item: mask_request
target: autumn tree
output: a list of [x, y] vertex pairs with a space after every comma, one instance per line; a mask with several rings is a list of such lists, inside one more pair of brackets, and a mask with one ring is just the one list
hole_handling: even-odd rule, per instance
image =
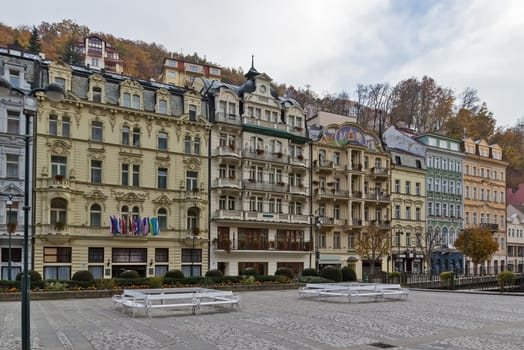
[[503, 148], [503, 159], [509, 163], [507, 181], [507, 186], [511, 188], [518, 188], [519, 183], [524, 182], [524, 138], [522, 133], [516, 128], [509, 128], [507, 129], [498, 129], [490, 140], [490, 143], [495, 143]]
[[374, 272], [375, 263], [388, 254], [389, 248], [389, 241], [390, 233], [386, 230], [380, 230], [372, 223], [365, 232], [361, 232], [357, 238], [355, 244], [355, 252], [364, 260], [368, 260], [370, 264], [370, 273], [373, 274]]
[[391, 123], [395, 125], [401, 123], [420, 132], [438, 132], [452, 115], [454, 96], [451, 90], [437, 85], [433, 78], [425, 76], [419, 81], [415, 78], [411, 78], [398, 83], [393, 90], [391, 114]]
[[417, 248], [421, 251], [423, 257], [424, 265], [429, 273], [431, 270], [431, 256], [436, 247], [438, 247], [441, 243], [440, 235], [438, 231], [428, 230], [427, 232], [421, 233], [417, 233], [417, 239], [416, 244]]
[[492, 237], [491, 231], [487, 228], [478, 227], [480, 228], [467, 229], [459, 233], [457, 238], [454, 243], [455, 247], [464, 253], [464, 255], [470, 257], [472, 262], [476, 266], [483, 263], [491, 258], [494, 253], [498, 250], [498, 244]]

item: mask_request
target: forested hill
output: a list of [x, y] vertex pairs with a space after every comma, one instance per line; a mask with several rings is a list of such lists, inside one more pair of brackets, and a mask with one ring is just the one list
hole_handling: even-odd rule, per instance
[[[498, 143], [503, 149], [503, 158], [510, 163], [508, 171], [508, 186], [515, 188], [524, 180], [524, 138], [521, 130], [515, 126], [507, 128], [496, 128], [495, 117], [486, 104], [481, 101], [474, 88], [468, 88], [458, 94], [453, 88], [440, 86], [432, 77], [425, 76], [421, 78], [410, 77], [391, 86], [387, 83], [357, 84], [351, 89], [351, 98], [348, 92], [325, 93], [321, 96], [314, 92], [315, 87], [296, 87], [284, 84], [275, 84], [278, 94], [295, 98], [301, 105], [309, 110], [322, 110], [339, 114], [356, 116], [358, 124], [374, 130], [384, 130], [390, 125], [409, 127], [420, 132], [433, 132], [460, 139], [466, 135], [474, 139], [485, 139], [490, 143]], [[14, 28], [0, 24], [0, 46], [17, 46], [25, 50], [44, 53], [47, 58], [52, 60], [61, 58], [68, 62], [73, 62], [78, 54], [73, 47], [87, 35], [97, 35], [117, 49], [124, 64], [124, 74], [144, 79], [157, 78], [161, 71], [164, 58], [171, 56], [198, 63], [212, 64], [221, 67], [222, 81], [240, 86], [244, 81], [243, 69], [223, 67], [224, 62], [213, 62], [206, 59], [204, 53], [188, 55], [170, 51], [161, 44], [138, 41], [116, 37], [110, 34], [93, 32], [86, 26], [66, 19], [58, 23], [50, 23], [44, 22], [30, 26], [24, 25]]]

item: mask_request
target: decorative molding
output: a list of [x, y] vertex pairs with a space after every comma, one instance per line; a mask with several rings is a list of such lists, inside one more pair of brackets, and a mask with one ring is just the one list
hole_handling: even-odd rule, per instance
[[186, 164], [186, 168], [190, 170], [199, 170], [201, 165], [201, 160], [197, 158], [188, 158], [183, 160], [184, 164]]
[[69, 143], [62, 140], [56, 140], [52, 141], [48, 141], [47, 145], [50, 149], [51, 154], [61, 155], [65, 155], [69, 154], [69, 150], [71, 149], [71, 145]]
[[144, 202], [147, 197], [146, 193], [128, 192], [119, 191], [115, 190], [111, 190], [114, 197], [117, 201], [133, 203], [134, 202]]
[[99, 190], [94, 190], [89, 193], [84, 194], [84, 196], [87, 200], [88, 199], [95, 201], [103, 201], [107, 199], [109, 197], [105, 195]]

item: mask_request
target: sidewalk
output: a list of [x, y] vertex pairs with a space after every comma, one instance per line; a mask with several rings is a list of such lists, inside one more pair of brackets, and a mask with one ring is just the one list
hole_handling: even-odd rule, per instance
[[[407, 301], [353, 303], [299, 299], [297, 290], [280, 291], [241, 292], [241, 310], [236, 312], [207, 309], [199, 316], [193, 316], [185, 310], [159, 310], [151, 320], [140, 313], [135, 319], [113, 308], [110, 298], [31, 301], [31, 314], [32, 349], [55, 349], [176, 350], [226, 350], [235, 349], [274, 350], [317, 349], [327, 350], [344, 349], [380, 349], [374, 343], [388, 344], [401, 349], [470, 349], [521, 350], [524, 336], [524, 304], [522, 298], [513, 296], [411, 291]], [[18, 350], [20, 346], [20, 302], [2, 302], [0, 306], [0, 349]]]

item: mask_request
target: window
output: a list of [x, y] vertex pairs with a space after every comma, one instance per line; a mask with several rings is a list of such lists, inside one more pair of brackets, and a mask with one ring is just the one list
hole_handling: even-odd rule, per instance
[[160, 100], [159, 103], [159, 113], [162, 114], [167, 114], [167, 101], [165, 100]]
[[133, 146], [136, 147], [140, 147], [140, 128], [136, 127], [134, 128], [133, 129]]
[[192, 121], [196, 121], [196, 115], [197, 109], [196, 105], [189, 104], [189, 120]]
[[411, 220], [411, 207], [409, 206], [406, 207], [406, 211], [405, 215], [406, 213], [405, 219], [407, 220]]
[[194, 153], [195, 155], [199, 155], [200, 153], [200, 137], [195, 137], [194, 142]]
[[140, 166], [138, 165], [133, 165], [132, 169], [133, 171], [133, 186], [137, 187], [141, 183], [139, 182], [140, 172]]
[[140, 262], [144, 263], [147, 262], [147, 248], [112, 248], [112, 263], [119, 263]]
[[340, 152], [334, 152], [333, 155], [333, 161], [335, 165], [340, 165]]
[[500, 193], [500, 202], [503, 203], [504, 203], [504, 193], [502, 190]]
[[400, 180], [395, 180], [395, 192], [399, 193], [400, 191]]
[[421, 219], [421, 209], [420, 207], [416, 207], [415, 209], [416, 217], [416, 221], [420, 221]]
[[432, 178], [428, 178], [428, 182], [427, 186], [428, 186], [427, 190], [430, 191], [432, 191], [433, 190], [432, 185], [432, 180], [433, 180]]
[[102, 142], [103, 132], [103, 123], [98, 121], [93, 121], [91, 125], [91, 140], [93, 141]]
[[339, 220], [340, 218], [340, 205], [336, 204], [337, 205], [334, 205], [333, 213], [334, 219]]
[[473, 192], [473, 199], [476, 200], [477, 198], [477, 188], [475, 187], [472, 188]]
[[470, 196], [469, 191], [469, 186], [465, 186], [465, 198], [468, 199], [469, 199]]
[[419, 196], [421, 195], [421, 185], [418, 181], [416, 184], [415, 190], [416, 188], [416, 195]]
[[191, 140], [192, 142], [191, 136], [187, 135], [189, 136], [185, 136], [184, 141], [184, 150], [185, 154], [191, 154]]
[[9, 133], [16, 134], [20, 134], [20, 113], [16, 111], [9, 111], [8, 109], [7, 114], [7, 132]]
[[436, 178], [438, 179], [435, 179], [435, 190], [436, 192], [440, 192], [440, 179]]
[[101, 209], [100, 205], [96, 204], [92, 204], [90, 210], [90, 225], [93, 226], [99, 227], [102, 225], [101, 222], [101, 218], [102, 212], [101, 214]]
[[416, 168], [420, 168], [418, 169], [422, 168], [421, 163], [421, 161], [420, 160], [416, 160]]
[[467, 212], [465, 214], [465, 223], [469, 225], [470, 223], [470, 214], [471, 213]]
[[66, 157], [58, 156], [51, 156], [51, 174], [52, 176], [61, 175], [65, 177], [66, 176], [67, 168], [67, 159]]
[[442, 216], [447, 217], [447, 205], [448, 204], [444, 203], [442, 205]]
[[91, 160], [91, 183], [102, 183], [102, 161], [98, 160]]
[[129, 184], [129, 164], [122, 164], [122, 170], [121, 174], [122, 178], [122, 185], [124, 186], [128, 186]]
[[198, 172], [192, 171], [187, 171], [186, 174], [186, 189], [187, 191], [194, 190], [198, 190]]
[[140, 109], [140, 96], [135, 94], [133, 96], [133, 101], [132, 99], [133, 104], [132, 108], [136, 109]]
[[54, 198], [56, 199], [51, 200], [50, 221], [52, 225], [59, 223], [63, 225], [67, 223], [67, 203], [64, 199], [58, 198]]
[[341, 233], [339, 232], [334, 232], [333, 237], [333, 248], [336, 249], [340, 249], [341, 247]]
[[58, 132], [58, 117], [55, 115], [50, 115], [49, 118], [49, 135], [56, 136], [57, 136]]
[[70, 118], [66, 116], [63, 116], [62, 119], [62, 136], [65, 137], [69, 137], [70, 135]]
[[13, 178], [18, 178], [19, 176], [19, 156], [15, 154], [6, 154], [6, 177]]
[[464, 167], [465, 175], [469, 175], [469, 165], [465, 165]]
[[103, 263], [104, 261], [104, 248], [102, 247], [89, 247], [88, 250], [88, 263]]
[[411, 185], [410, 181], [406, 181], [405, 186], [405, 192], [406, 194], [410, 194], [410, 189]]
[[441, 212], [440, 214], [440, 203], [435, 203], [435, 216], [440, 216]]
[[395, 217], [396, 219], [400, 219], [400, 205], [396, 205], [395, 208]]
[[102, 101], [102, 92], [101, 88], [97, 87], [93, 87], [92, 92], [92, 98], [93, 102], [96, 102], [101, 103]]
[[155, 248], [155, 262], [166, 262], [166, 264], [169, 260], [169, 249], [167, 248]]
[[12, 87], [19, 88], [20, 86], [21, 75], [21, 71], [13, 69], [9, 69], [9, 81], [12, 86]]
[[123, 96], [123, 107], [131, 107], [131, 95], [128, 93], [124, 93]]
[[477, 213], [475, 212], [473, 212], [473, 225], [477, 225], [478, 221], [477, 223]]
[[254, 196], [250, 198], [250, 211], [254, 211], [263, 212], [263, 197], [256, 197]]
[[[202, 253], [202, 249], [182, 249], [182, 271], [186, 277], [189, 276], [201, 276], [201, 271]], [[184, 263], [191, 263], [191, 265], [184, 265]], [[196, 262], [199, 265], [195, 265]]]
[[455, 215], [455, 206], [452, 204], [451, 203], [449, 207], [450, 211], [449, 209], [450, 213], [450, 217], [454, 217]]
[[158, 168], [158, 188], [161, 189], [167, 189], [167, 175], [168, 171], [167, 168]]
[[[157, 213], [159, 228], [162, 229], [167, 229], [167, 210], [164, 208], [160, 208]], [[156, 260], [157, 262], [159, 261], [157, 260]], [[157, 249], [158, 251], [158, 248]], [[166, 249], [167, 251], [167, 248]]]
[[353, 233], [349, 233], [348, 236], [348, 249], [354, 249], [355, 247], [355, 234]]
[[400, 165], [401, 165], [401, 160], [400, 156], [395, 156], [395, 164]]
[[125, 126], [123, 128], [122, 126], [121, 137], [121, 141], [123, 145], [129, 145], [129, 139], [130, 131], [129, 127]]
[[162, 151], [167, 151], [168, 145], [168, 137], [167, 133], [163, 132], [160, 132], [158, 135], [158, 149]]

